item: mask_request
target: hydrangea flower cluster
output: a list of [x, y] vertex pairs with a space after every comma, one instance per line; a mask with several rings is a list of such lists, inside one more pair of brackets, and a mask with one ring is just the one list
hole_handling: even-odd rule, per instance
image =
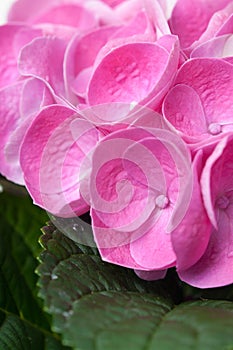
[[168, 268], [175, 267], [181, 279], [189, 284], [202, 288], [222, 286], [233, 282], [233, 50], [233, 1], [229, 0], [101, 0], [19, 0], [11, 8], [7, 24], [0, 26], [0, 172], [10, 180], [26, 186], [35, 203], [56, 216], [71, 218], [90, 211], [95, 241], [104, 260], [133, 269], [143, 279], [152, 280], [164, 277]]

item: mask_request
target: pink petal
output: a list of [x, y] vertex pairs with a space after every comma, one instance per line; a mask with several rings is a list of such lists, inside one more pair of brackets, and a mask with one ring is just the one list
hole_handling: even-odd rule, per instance
[[[230, 167], [226, 173], [227, 174], [222, 174], [218, 177], [219, 171], [216, 166], [214, 166], [216, 162], [222, 161], [223, 157], [224, 150], [226, 149], [228, 139], [226, 137], [221, 140], [218, 143], [211, 155], [207, 160], [201, 178], [201, 184], [203, 196], [204, 203], [209, 217], [214, 227], [217, 228], [217, 220], [214, 208], [214, 201], [218, 194], [219, 190], [225, 192], [224, 187], [231, 183], [229, 176], [230, 172]], [[211, 176], [214, 176], [218, 181], [212, 181]]]
[[[90, 187], [91, 205], [96, 214], [105, 225], [114, 229], [122, 231], [131, 231], [137, 229], [149, 216], [153, 208], [153, 199], [146, 186], [147, 182], [146, 175], [143, 169], [140, 165], [133, 162], [133, 155], [129, 158], [124, 159], [124, 154], [127, 149], [133, 145], [137, 146], [138, 133], [134, 134], [129, 130], [124, 130], [105, 138], [97, 147], [93, 155], [92, 171], [90, 181]], [[125, 139], [123, 135], [128, 135], [129, 139]], [[134, 174], [133, 178], [128, 171], [130, 171]], [[153, 162], [153, 156], [150, 161]], [[137, 147], [140, 151], [140, 146]]]
[[132, 257], [130, 253], [130, 245], [129, 245], [131, 233], [125, 232], [120, 232], [104, 225], [94, 211], [91, 209], [92, 224], [94, 237], [100, 253], [103, 260], [112, 263], [129, 268], [133, 268], [141, 270], [144, 268], [137, 264], [135, 260]]
[[150, 271], [138, 270], [134, 270], [134, 271], [138, 277], [144, 280], [148, 281], [152, 281], [162, 279], [166, 276], [167, 270], [154, 270]]
[[57, 94], [63, 96], [65, 91], [64, 87], [63, 74], [63, 63], [65, 48], [66, 47], [65, 42], [57, 38], [53, 38], [38, 38], [33, 41], [22, 49], [20, 56], [19, 63], [19, 70], [22, 75], [27, 76], [35, 77], [40, 79], [44, 81], [49, 87], [51, 86], [53, 91]]
[[121, 3], [122, 3], [126, 0], [101, 0], [104, 2], [109, 6], [114, 7], [120, 4]]
[[97, 24], [96, 19], [94, 13], [90, 11], [84, 6], [82, 1], [70, 1], [50, 0], [49, 2], [46, 0], [36, 0], [32, 2], [28, 0], [21, 0], [14, 3], [11, 8], [8, 17], [9, 21], [24, 22], [31, 23], [49, 23], [72, 26], [77, 27], [82, 30], [89, 29]]
[[233, 30], [233, 14], [230, 15], [230, 16], [225, 22], [222, 26], [217, 33], [218, 36], [228, 34], [232, 34]]
[[78, 96], [85, 99], [89, 82], [91, 78], [93, 70], [93, 67], [89, 67], [84, 69], [79, 73], [75, 79], [73, 79], [72, 83], [70, 86], [73, 92]]
[[156, 39], [156, 33], [154, 28], [145, 11], [140, 11], [126, 25], [122, 26], [112, 35], [107, 42], [99, 52], [95, 62], [95, 67], [99, 65], [103, 58], [114, 49], [118, 47], [126, 44], [144, 42], [154, 42]]
[[[175, 85], [183, 84], [193, 89], [199, 97], [205, 114], [206, 122], [209, 135], [217, 135], [223, 131], [232, 130], [233, 125], [232, 124], [233, 102], [233, 66], [221, 59], [203, 58], [196, 58], [186, 62], [181, 68], [175, 80]], [[192, 134], [196, 133], [196, 127], [192, 128]], [[192, 125], [189, 121], [189, 132], [190, 134]], [[183, 97], [184, 101], [181, 106], [185, 105], [185, 97]], [[179, 113], [178, 109], [175, 113]], [[182, 127], [184, 131], [186, 127]], [[165, 116], [169, 119], [168, 115]], [[186, 118], [185, 121], [187, 123]]]
[[23, 118], [27, 118], [26, 117], [36, 113], [43, 107], [54, 103], [54, 100], [52, 95], [45, 84], [41, 81], [37, 79], [33, 78], [30, 78], [26, 80], [22, 90], [21, 98], [20, 103], [20, 113]]
[[61, 4], [57, 6], [52, 7], [45, 11], [40, 15], [36, 17], [33, 21], [35, 23], [46, 23], [59, 24], [76, 27], [80, 30], [83, 31], [90, 29], [97, 25], [97, 22], [94, 14], [87, 10], [85, 7], [70, 3], [71, 4]]
[[[219, 33], [228, 21], [232, 13], [233, 9], [233, 4], [231, 1], [226, 7], [214, 13], [210, 20], [207, 28], [201, 36], [198, 41], [194, 42], [191, 48], [195, 48], [201, 44], [204, 43], [209, 40], [218, 35], [222, 35]], [[228, 32], [229, 35], [232, 32]]]
[[9, 84], [14, 82], [19, 76], [17, 65], [17, 60], [20, 49], [38, 35], [41, 32], [38, 30], [34, 30], [30, 29], [25, 26], [21, 25], [5, 25], [0, 27], [0, 58], [1, 56], [0, 63], [0, 87], [3, 87]]
[[[92, 221], [94, 237], [99, 251], [103, 260], [108, 262], [135, 269], [140, 270], [161, 268], [161, 266], [170, 266], [174, 265], [174, 254], [172, 250], [169, 234], [161, 237], [158, 231], [158, 237], [153, 231], [151, 236], [148, 227], [148, 222], [143, 225], [141, 229], [133, 232], [114, 230], [114, 228], [108, 227], [101, 221], [95, 210], [91, 210]], [[158, 254], [149, 262], [147, 257], [148, 241], [148, 234], [154, 240], [149, 252], [153, 249]], [[141, 265], [134, 257], [132, 253], [132, 248], [136, 242], [140, 242], [140, 257]], [[147, 241], [142, 240], [145, 236]], [[162, 248], [163, 252], [158, 251]], [[161, 257], [163, 260], [158, 261]], [[160, 237], [163, 239], [161, 243]], [[159, 267], [156, 267], [156, 262]]]
[[[116, 10], [112, 8], [102, 1], [97, 0], [89, 0], [85, 1], [85, 8], [89, 10], [90, 12], [94, 13], [98, 21], [101, 26], [108, 25], [110, 26], [122, 24], [124, 23], [123, 18], [119, 17], [121, 16], [116, 15]], [[79, 1], [83, 6], [83, 0], [79, 0]]]
[[[165, 95], [163, 88], [166, 88], [168, 83], [175, 71], [178, 63], [175, 56], [173, 56], [171, 67], [167, 69], [170, 58], [170, 52], [167, 52], [163, 47], [158, 44], [146, 43], [136, 43], [121, 46], [113, 50], [106, 56], [103, 59], [95, 71], [90, 82], [88, 94], [88, 98], [90, 105], [94, 105], [112, 102], [125, 102], [130, 104], [132, 102], [143, 104], [152, 100], [155, 106], [158, 102], [156, 95], [162, 91]], [[162, 98], [160, 94], [159, 101]], [[119, 66], [119, 61], [122, 64]]]
[[20, 116], [19, 107], [20, 109], [20, 93], [22, 89], [24, 82], [20, 80], [20, 82], [10, 85], [4, 89], [0, 89], [0, 115], [1, 119], [0, 130], [0, 170], [1, 174], [5, 176], [10, 180], [20, 184], [24, 183], [22, 176], [22, 172], [17, 168], [13, 167], [7, 162], [4, 150], [8, 139], [17, 126], [19, 122]]
[[165, 123], [164, 119], [161, 114], [158, 113], [148, 108], [144, 108], [137, 112], [137, 119], [128, 127], [133, 126], [145, 128], [152, 128], [163, 129], [167, 129], [172, 130], [168, 128], [168, 127]]
[[[80, 34], [76, 35], [72, 40], [67, 48], [64, 60], [64, 77], [66, 86], [66, 90], [70, 93], [70, 86], [75, 86], [75, 91], [80, 90], [75, 82], [75, 81], [80, 79], [79, 75], [84, 73], [82, 71], [89, 68], [93, 66], [97, 55], [100, 50], [119, 27], [110, 26], [112, 27], [105, 27], [97, 29], [91, 32], [80, 37]], [[86, 83], [85, 86], [82, 90], [86, 91]], [[90, 47], [92, 48], [90, 51]]]
[[112, 103], [108, 104], [104, 104], [82, 109], [82, 113], [83, 117], [91, 122], [95, 125], [100, 129], [103, 130], [103, 134], [108, 134], [111, 132], [127, 128], [133, 125], [144, 127], [148, 127], [163, 128], [171, 130], [167, 125], [161, 115], [150, 108], [132, 103], [133, 104], [123, 103]]
[[[199, 181], [199, 175], [202, 169], [202, 154], [200, 151], [196, 156], [193, 163], [193, 175], [188, 185], [192, 187], [192, 193], [190, 198], [185, 198], [186, 193], [184, 193], [183, 203], [190, 201], [185, 215], [176, 228], [171, 232], [171, 236], [173, 248], [176, 254], [177, 260], [176, 264], [178, 271], [186, 269], [193, 265], [198, 261], [205, 251], [208, 244], [211, 230], [212, 227], [209, 220], [203, 203]], [[175, 213], [172, 215], [179, 215], [179, 213]]]
[[123, 1], [114, 9], [114, 13], [116, 17], [123, 21], [125, 23], [126, 23], [132, 19], [135, 15], [137, 13], [141, 11], [144, 7], [143, 5], [144, 5], [141, 0], [131, 0], [127, 1]]
[[145, 269], [165, 269], [169, 267], [174, 266], [176, 262], [176, 256], [173, 249], [171, 241], [171, 236], [166, 232], [167, 224], [172, 214], [173, 208], [169, 207], [161, 210], [159, 217], [155, 221], [154, 226], [150, 225], [148, 229], [145, 227], [140, 236], [137, 240], [133, 240], [130, 245], [130, 252], [133, 259], [140, 265]]
[[184, 135], [187, 135], [193, 137], [202, 135], [207, 133], [207, 128], [204, 110], [199, 96], [195, 90], [191, 87], [187, 85], [182, 84], [178, 84], [170, 90], [168, 94], [165, 98], [163, 104], [163, 114], [168, 121], [178, 130]]
[[[79, 171], [83, 160], [86, 156], [80, 148], [79, 145], [73, 137], [72, 128], [72, 122], [78, 123], [79, 117], [73, 110], [63, 106], [55, 105], [43, 109], [38, 115], [28, 130], [21, 149], [21, 164], [24, 174], [26, 185], [35, 203], [56, 215], [64, 217], [79, 215], [88, 210], [88, 205], [79, 192], [80, 184]], [[89, 123], [87, 122], [80, 119], [80, 123]]]
[[166, 18], [169, 19], [177, 1], [178, 0], [158, 0], [158, 1], [164, 12]]
[[213, 214], [218, 227], [212, 229], [210, 240], [206, 252], [198, 262], [194, 266], [189, 269], [184, 271], [180, 271], [180, 276], [185, 282], [201, 288], [209, 288], [227, 285], [233, 283], [233, 229], [232, 225], [233, 211], [233, 201], [232, 182], [233, 170], [232, 162], [233, 142], [232, 135], [229, 135], [220, 142], [208, 159], [204, 168], [201, 181], [202, 187], [204, 194], [204, 202], [212, 220]]
[[[135, 268], [135, 262], [145, 269], [162, 269], [175, 264], [175, 257], [171, 242], [171, 237], [167, 232], [174, 208], [182, 196], [183, 190], [187, 191], [186, 178], [190, 172], [190, 156], [186, 147], [178, 137], [166, 130], [135, 128], [131, 128], [110, 134], [102, 140], [96, 148], [93, 155], [93, 166], [90, 183], [90, 193], [95, 239], [104, 259], [122, 264]], [[130, 242], [130, 254], [133, 260], [127, 256]]]
[[34, 26], [32, 26], [41, 30], [42, 34], [41, 36], [46, 37], [56, 37], [68, 43], [77, 32], [77, 29], [73, 27], [57, 24], [59, 25], [47, 23], [41, 23]]
[[[210, 242], [206, 251], [202, 258], [192, 267], [188, 269], [183, 271], [179, 271], [179, 277], [184, 281], [189, 284], [199, 288], [210, 288], [219, 287], [233, 283], [233, 277], [232, 272], [233, 268], [232, 257], [232, 243], [233, 239], [232, 228], [228, 220], [228, 216], [222, 213], [219, 219], [219, 223], [218, 232], [214, 229], [212, 230]], [[230, 209], [228, 211], [228, 215], [230, 214], [232, 219], [232, 204]]]
[[115, 38], [125, 38], [134, 36], [134, 37], [141, 34], [144, 34], [147, 39], [151, 38], [152, 39], [147, 41], [154, 41], [155, 35], [154, 29], [151, 22], [150, 21], [146, 12], [144, 11], [140, 11], [129, 21], [126, 25], [121, 27], [113, 36], [113, 40]]
[[30, 23], [32, 18], [40, 12], [48, 7], [48, 1], [46, 0], [37, 0], [33, 1], [27, 0], [21, 0], [13, 3], [8, 16], [8, 20], [12, 22], [12, 21], [19, 22], [28, 22]]
[[200, 57], [211, 57], [220, 58], [233, 57], [233, 51], [232, 47], [233, 35], [222, 35], [224, 36], [219, 36], [212, 39], [199, 46], [198, 46], [193, 50], [191, 54], [191, 58]]
[[[19, 162], [20, 152], [20, 147], [26, 133], [34, 118], [36, 113], [39, 112], [42, 107], [54, 102], [52, 96], [45, 85], [40, 80], [34, 79], [29, 79], [24, 81], [20, 98], [19, 113], [20, 118], [18, 120], [17, 127], [14, 128], [9, 136], [4, 148], [5, 158], [8, 164], [14, 171], [17, 175], [16, 181], [17, 183], [17, 179], [22, 178], [22, 172], [21, 167]], [[25, 182], [22, 180], [20, 181], [23, 183]]]
[[25, 120], [20, 121], [19, 125], [13, 130], [9, 136], [4, 148], [4, 153], [8, 168], [7, 177], [12, 181], [16, 183], [24, 185], [25, 184], [21, 167], [19, 159], [20, 159], [20, 147], [27, 131], [33, 120], [34, 116], [32, 114], [29, 118], [28, 116]]
[[229, 0], [218, 0], [214, 1], [210, 0], [198, 0], [194, 1], [190, 0], [178, 0], [173, 11], [171, 16], [170, 23], [172, 33], [178, 35], [180, 39], [181, 45], [184, 49], [185, 48], [189, 47], [194, 41], [198, 40], [207, 27], [210, 19], [215, 12], [222, 9], [231, 2]]
[[151, 19], [156, 29], [157, 37], [158, 38], [162, 36], [167, 34], [171, 34], [165, 15], [160, 3], [156, 1], [150, 0], [146, 0], [145, 3], [145, 7], [147, 11], [147, 12]]

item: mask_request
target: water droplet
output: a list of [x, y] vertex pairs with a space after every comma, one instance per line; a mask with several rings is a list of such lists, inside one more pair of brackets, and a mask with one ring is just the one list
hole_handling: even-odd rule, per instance
[[73, 226], [73, 230], [76, 231], [78, 231], [80, 227], [78, 224], [74, 224]]
[[3, 193], [4, 191], [3, 187], [0, 183], [0, 193]]
[[164, 195], [159, 195], [156, 199], [155, 204], [156, 202], [156, 207], [157, 205], [160, 209], [164, 209], [168, 206], [169, 202], [169, 199]]
[[211, 123], [208, 128], [209, 133], [213, 135], [217, 135], [217, 134], [221, 133], [222, 129], [221, 125], [217, 123]]
[[132, 111], [133, 110], [136, 105], [137, 107], [137, 101], [132, 101], [130, 104], [130, 111]]
[[73, 315], [73, 311], [71, 310], [69, 311], [65, 311], [61, 314], [66, 318], [71, 317]]
[[58, 276], [56, 274], [52, 274], [51, 277], [52, 280], [54, 280], [58, 279]]

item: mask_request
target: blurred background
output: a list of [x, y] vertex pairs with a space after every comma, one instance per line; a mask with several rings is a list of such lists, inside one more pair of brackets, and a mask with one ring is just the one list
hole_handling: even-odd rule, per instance
[[8, 10], [11, 5], [15, 0], [0, 0], [0, 24], [1, 24], [5, 23]]

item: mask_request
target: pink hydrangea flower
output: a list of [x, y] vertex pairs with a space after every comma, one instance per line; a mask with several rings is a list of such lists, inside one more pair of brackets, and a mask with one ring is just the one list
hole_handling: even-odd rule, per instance
[[233, 267], [233, 240], [232, 217], [232, 153], [233, 143], [232, 132], [221, 139], [207, 159], [201, 175], [201, 188], [205, 207], [212, 224], [211, 234], [207, 248], [200, 260], [190, 268], [184, 271], [180, 271], [180, 277], [186, 282], [198, 287], [205, 288], [215, 287], [233, 283], [233, 277], [232, 273]]
[[[9, 15], [9, 23], [0, 27], [0, 51], [1, 55], [0, 68], [0, 99], [1, 103], [0, 114], [2, 121], [0, 129], [0, 172], [9, 179], [20, 184], [24, 184], [22, 173], [19, 163], [19, 148], [26, 131], [38, 111], [44, 106], [65, 101], [62, 66], [66, 47], [74, 33], [80, 33], [98, 25], [95, 15], [80, 4], [67, 4], [59, 7], [43, 6], [42, 2], [19, 1], [14, 4]], [[34, 12], [39, 14], [39, 8], [45, 10], [43, 15], [32, 19], [23, 17], [29, 15], [34, 17]]]
[[[54, 104], [65, 105], [78, 112], [85, 105], [94, 105], [106, 102], [126, 102], [137, 104], [148, 104], [158, 107], [169, 88], [177, 69], [179, 58], [179, 45], [177, 37], [171, 35], [167, 22], [160, 5], [151, 1], [122, 1], [106, 2], [97, 0], [82, 2], [78, 0], [62, 1], [36, 1], [32, 3], [27, 0], [20, 0], [14, 4], [9, 14], [9, 23], [0, 28], [0, 50], [2, 59], [0, 63], [1, 88], [0, 95], [2, 103], [0, 113], [4, 121], [0, 128], [1, 140], [1, 149], [0, 153], [1, 161], [0, 170], [7, 178], [20, 184], [24, 184], [22, 173], [19, 162], [19, 152], [12, 157], [15, 150], [19, 149], [24, 135], [35, 116], [44, 106]], [[14, 105], [9, 114], [9, 104], [6, 98], [6, 94], [14, 96]], [[30, 84], [34, 92], [34, 98], [29, 98]], [[123, 67], [118, 67], [118, 60], [124, 62]], [[137, 89], [131, 90], [131, 84], [137, 85]], [[152, 68], [154, 72], [151, 77], [148, 73]]]
[[191, 143], [206, 140], [206, 142], [215, 136], [233, 129], [232, 117], [233, 113], [233, 65], [221, 59], [209, 58], [197, 58], [189, 60], [182, 65], [176, 77], [173, 88], [170, 90], [163, 103], [163, 112], [165, 117], [183, 136], [187, 142]]
[[35, 203], [54, 215], [72, 219], [90, 210], [95, 241], [104, 260], [134, 269], [138, 276], [147, 280], [163, 278], [168, 268], [175, 267], [181, 279], [200, 288], [220, 286], [232, 283], [233, 235], [231, 216], [233, 105], [233, 54], [232, 50], [233, 20], [233, 0], [206, 1], [176, 0], [169, 1], [155, 0], [76, 0], [19, 0], [10, 8], [9, 23], [0, 27], [0, 114], [2, 121], [0, 128], [0, 172], [9, 179], [26, 186]]

